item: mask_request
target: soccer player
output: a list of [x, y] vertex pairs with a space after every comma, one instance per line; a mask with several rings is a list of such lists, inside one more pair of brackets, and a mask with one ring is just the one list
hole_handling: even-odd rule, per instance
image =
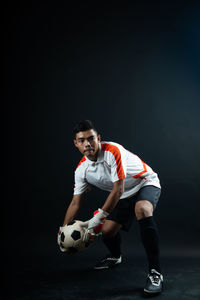
[[78, 122], [74, 129], [74, 144], [83, 155], [75, 171], [75, 179], [74, 194], [71, 202], [66, 212], [63, 226], [74, 220], [78, 214], [81, 206], [81, 201], [85, 193], [92, 185], [109, 192], [109, 194], [102, 207], [95, 211], [94, 216], [82, 224], [89, 229], [93, 229], [95, 233], [102, 232], [103, 242], [109, 250], [109, 255], [96, 264], [95, 269], [106, 269], [120, 264], [122, 260], [121, 249], [120, 229], [128, 231], [135, 215], [140, 228], [142, 242], [147, 256], [149, 271], [146, 284], [143, 291], [149, 295], [160, 293], [163, 287], [163, 277], [161, 273], [159, 254], [158, 230], [153, 215], [153, 213], [159, 200], [161, 188], [158, 176], [153, 170], [136, 155], [125, 149], [122, 145], [112, 142], [102, 142], [97, 130], [89, 119]]

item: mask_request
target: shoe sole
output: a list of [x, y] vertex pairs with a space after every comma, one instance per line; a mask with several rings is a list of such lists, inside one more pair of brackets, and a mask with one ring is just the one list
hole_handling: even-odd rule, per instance
[[162, 292], [162, 290], [158, 291], [149, 291], [145, 289], [144, 290], [144, 294], [149, 295], [153, 295], [158, 294]]

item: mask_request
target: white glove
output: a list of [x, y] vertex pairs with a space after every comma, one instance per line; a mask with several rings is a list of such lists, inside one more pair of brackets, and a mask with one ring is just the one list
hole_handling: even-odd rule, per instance
[[83, 241], [89, 245], [93, 243], [97, 236], [98, 237], [101, 233], [100, 234], [96, 234], [93, 229], [87, 230], [89, 229], [85, 229], [84, 232]]
[[88, 231], [91, 229], [93, 229], [95, 233], [99, 233], [101, 231], [103, 224], [104, 223], [106, 218], [106, 217], [110, 214], [106, 212], [99, 208], [99, 209], [94, 212], [94, 216], [89, 220], [82, 223], [81, 225], [82, 227], [86, 227]]
[[64, 227], [59, 227], [59, 230], [57, 236], [57, 242], [61, 251], [64, 252], [68, 251], [63, 247], [62, 248], [61, 239], [62, 228]]

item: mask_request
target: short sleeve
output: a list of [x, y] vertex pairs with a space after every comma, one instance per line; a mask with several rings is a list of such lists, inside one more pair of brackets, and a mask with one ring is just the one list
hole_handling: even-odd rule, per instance
[[111, 166], [111, 178], [112, 182], [114, 182], [125, 178], [126, 176], [126, 172], [127, 166], [125, 154], [122, 147], [122, 149], [121, 150], [118, 146], [111, 144], [104, 144], [103, 147], [104, 151], [108, 152], [107, 153], [108, 164]]
[[82, 194], [91, 188], [90, 187], [90, 186], [84, 177], [85, 176], [81, 176], [80, 172], [75, 171], [75, 178], [74, 191], [74, 195], [81, 194]]

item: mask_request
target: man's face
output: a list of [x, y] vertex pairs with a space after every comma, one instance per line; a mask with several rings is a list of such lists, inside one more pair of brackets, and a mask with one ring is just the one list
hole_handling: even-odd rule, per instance
[[96, 130], [95, 132], [92, 128], [91, 130], [83, 131], [78, 132], [75, 137], [74, 142], [75, 145], [83, 155], [85, 155], [89, 160], [96, 161], [97, 159], [98, 152], [100, 140], [100, 135], [97, 135]]

